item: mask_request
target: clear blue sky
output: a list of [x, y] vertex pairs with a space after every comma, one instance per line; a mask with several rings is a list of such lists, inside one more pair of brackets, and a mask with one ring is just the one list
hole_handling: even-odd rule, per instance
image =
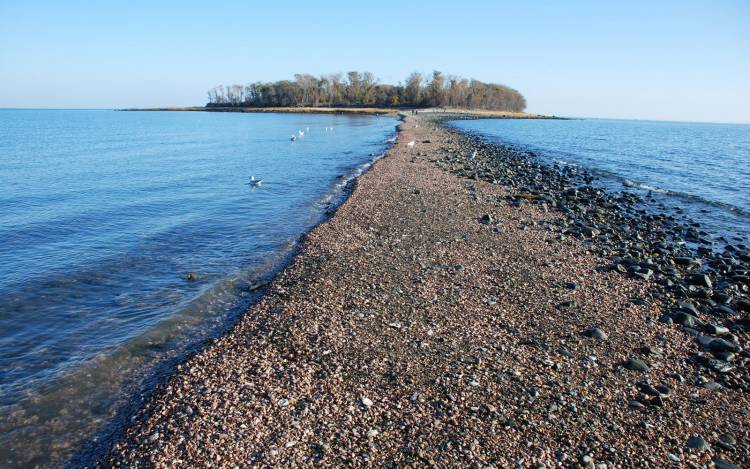
[[410, 72], [435, 70], [515, 86], [528, 98], [528, 111], [559, 115], [739, 122], [750, 122], [750, 1], [575, 1], [498, 2], [494, 1], [336, 1], [274, 2], [228, 1], [196, 2], [184, 1], [0, 1], [0, 107], [125, 107], [203, 105], [206, 90], [215, 85], [287, 78], [298, 72], [317, 74], [353, 70], [370, 70], [385, 82], [399, 83]]

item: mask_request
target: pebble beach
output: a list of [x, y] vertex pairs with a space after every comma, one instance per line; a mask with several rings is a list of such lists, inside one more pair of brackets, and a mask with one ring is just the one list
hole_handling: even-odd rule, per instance
[[748, 467], [750, 462], [750, 303], [748, 299], [750, 251], [742, 242], [714, 247], [698, 227], [680, 226], [668, 216], [642, 211], [635, 195], [607, 195], [593, 186], [586, 171], [545, 166], [528, 155], [459, 132], [444, 125], [445, 114], [404, 115], [395, 145], [359, 179], [351, 195], [330, 218], [306, 235], [294, 260], [266, 287], [262, 299], [243, 315], [233, 328], [180, 365], [174, 374], [155, 389], [96, 467], [297, 467], [308, 466], [427, 467]]

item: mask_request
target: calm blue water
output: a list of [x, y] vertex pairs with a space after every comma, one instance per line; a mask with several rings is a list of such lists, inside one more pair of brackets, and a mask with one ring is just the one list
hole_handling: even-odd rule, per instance
[[590, 119], [568, 120], [504, 120], [484, 119], [454, 121], [452, 125], [460, 129], [471, 131], [494, 141], [531, 150], [551, 164], [573, 164], [589, 168], [600, 177], [599, 183], [612, 190], [630, 190], [654, 195], [656, 202], [668, 209], [681, 208], [686, 217], [701, 224], [708, 232], [718, 236], [746, 239], [750, 233], [750, 125]]
[[[0, 465], [44, 465], [75, 450], [78, 438], [88, 438], [108, 422], [131, 390], [161, 362], [217, 331], [252, 298], [249, 286], [264, 278], [285, 258], [300, 235], [322, 219], [325, 210], [341, 198], [343, 185], [379, 155], [395, 132], [396, 119], [361, 116], [163, 112], [0, 110], [0, 437]], [[262, 186], [254, 189], [247, 182], [251, 175], [264, 180]], [[195, 272], [196, 280], [187, 280], [188, 272]]]

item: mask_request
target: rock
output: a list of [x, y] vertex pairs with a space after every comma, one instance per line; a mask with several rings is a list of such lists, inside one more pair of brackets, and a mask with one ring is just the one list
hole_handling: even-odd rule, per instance
[[703, 385], [703, 388], [711, 391], [715, 391], [723, 389], [724, 387], [720, 384], [714, 381], [709, 381]]
[[598, 340], [606, 340], [608, 337], [606, 333], [600, 329], [595, 327], [591, 327], [583, 331], [582, 334], [586, 337], [592, 338]]
[[661, 395], [666, 396], [670, 395], [672, 391], [672, 389], [668, 386], [663, 384], [659, 384], [655, 388]]
[[715, 469], [741, 469], [736, 465], [720, 458], [717, 458], [713, 460]]
[[671, 315], [673, 321], [677, 324], [682, 325], [686, 327], [695, 327], [697, 321], [696, 317], [692, 315], [682, 311], [677, 311]]
[[640, 382], [636, 384], [636, 385], [641, 392], [648, 395], [653, 396], [660, 396], [661, 394], [658, 390], [649, 384], [645, 382]]
[[698, 316], [699, 315], [699, 311], [698, 310], [694, 304], [689, 302], [678, 302], [678, 308], [684, 312], [690, 314], [694, 316]]
[[362, 397], [361, 400], [362, 405], [369, 409], [374, 404], [373, 401], [366, 397]]
[[687, 441], [686, 446], [687, 449], [699, 452], [703, 452], [709, 449], [709, 445], [706, 440], [699, 436], [693, 436]]
[[637, 359], [631, 358], [625, 361], [623, 365], [626, 369], [634, 371], [646, 372], [650, 370], [650, 367], [644, 362]]
[[741, 299], [736, 302], [734, 306], [737, 310], [745, 312], [750, 312], [750, 300]]
[[720, 316], [732, 316], [736, 314], [736, 312], [730, 307], [726, 305], [722, 304], [720, 304], [713, 308], [711, 312], [715, 315]]
[[721, 335], [729, 333], [729, 329], [723, 326], [711, 324], [706, 324], [705, 328], [704, 328], [707, 333], [713, 335]]
[[704, 274], [692, 274], [687, 277], [688, 282], [693, 285], [700, 286], [707, 288], [712, 288], [712, 283], [708, 275]]
[[380, 432], [376, 429], [370, 429], [366, 434], [366, 435], [368, 438], [372, 438], [376, 437], [379, 433]]
[[709, 350], [716, 352], [732, 352], [737, 353], [741, 351], [741, 347], [738, 345], [721, 338], [717, 338], [710, 341], [708, 345]]
[[685, 266], [689, 266], [694, 264], [698, 264], [696, 260], [690, 257], [675, 257], [674, 260], [676, 264]]
[[645, 362], [636, 358], [630, 358], [622, 365], [627, 369], [633, 371], [647, 371], [651, 369]]
[[558, 308], [575, 308], [577, 305], [576, 301], [572, 300], [564, 302], [558, 304]]
[[732, 433], [726, 432], [719, 436], [719, 440], [723, 442], [732, 446], [734, 446], [738, 443], [735, 437]]
[[490, 224], [494, 222], [494, 218], [490, 214], [486, 214], [479, 218], [480, 223], [485, 224]]

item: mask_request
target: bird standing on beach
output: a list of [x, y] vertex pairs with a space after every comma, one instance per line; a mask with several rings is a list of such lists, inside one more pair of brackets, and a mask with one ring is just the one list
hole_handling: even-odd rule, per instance
[[255, 177], [253, 176], [251, 176], [249, 184], [253, 186], [254, 187], [260, 187], [262, 183], [262, 180], [260, 179], [255, 179]]

